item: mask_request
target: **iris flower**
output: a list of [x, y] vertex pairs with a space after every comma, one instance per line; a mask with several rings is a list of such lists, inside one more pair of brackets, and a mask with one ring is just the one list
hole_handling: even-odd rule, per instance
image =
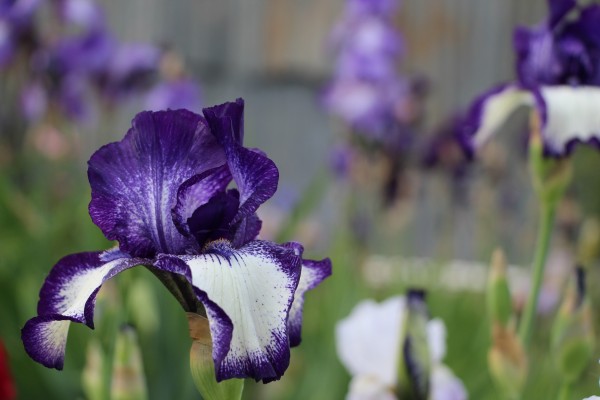
[[[349, 316], [338, 324], [336, 331], [338, 355], [352, 376], [347, 400], [396, 400], [399, 371], [398, 361], [402, 358], [406, 360], [410, 372], [419, 375], [418, 361], [407, 359], [411, 358], [406, 345], [401, 346], [401, 337], [406, 328], [404, 325], [408, 299], [397, 295], [379, 304], [371, 300], [367, 300], [357, 305]], [[428, 352], [431, 359], [430, 395], [431, 400], [463, 400], [467, 398], [467, 393], [462, 383], [442, 361], [446, 350], [446, 331], [444, 323], [439, 318], [427, 321], [426, 330]], [[402, 357], [401, 352], [406, 353]]]
[[[106, 145], [94, 153], [88, 163], [88, 173], [92, 194], [89, 210], [91, 218], [109, 240], [117, 240], [118, 247], [110, 250], [69, 255], [58, 262], [50, 272], [41, 290], [37, 316], [28, 321], [21, 332], [25, 349], [34, 360], [48, 367], [62, 369], [68, 330], [71, 322], [83, 323], [92, 329], [96, 294], [104, 282], [125, 270], [141, 264], [152, 271], [176, 297], [186, 311], [201, 313], [204, 308], [209, 321], [217, 380], [248, 377], [268, 381], [281, 378], [289, 363], [290, 346], [299, 345], [304, 294], [331, 274], [330, 259], [320, 261], [302, 260], [302, 246], [297, 243], [278, 244], [256, 239], [262, 225], [255, 210], [275, 193], [278, 183], [278, 170], [274, 163], [260, 151], [243, 147], [243, 99], [204, 109], [204, 117], [185, 110], [140, 113], [134, 119], [131, 128], [123, 140]], [[237, 188], [228, 188], [233, 180]]]
[[518, 28], [514, 34], [514, 45], [516, 60], [517, 81], [496, 87], [479, 97], [472, 106], [465, 136], [467, 150], [471, 155], [499, 129], [507, 118], [521, 105], [533, 107], [539, 116], [545, 156], [566, 156], [577, 142], [590, 142], [600, 145], [600, 112], [600, 35], [597, 30], [600, 25], [600, 5], [579, 6], [575, 0], [548, 0], [549, 16], [539, 25], [532, 28]]

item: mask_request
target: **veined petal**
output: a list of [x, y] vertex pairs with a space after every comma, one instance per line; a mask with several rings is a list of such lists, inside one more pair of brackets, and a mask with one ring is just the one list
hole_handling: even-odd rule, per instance
[[101, 286], [106, 280], [127, 269], [144, 262], [146, 260], [131, 258], [119, 258], [108, 261], [102, 261], [100, 252], [75, 254], [63, 258], [53, 268], [47, 278], [40, 292], [40, 299], [38, 305], [38, 316], [31, 319], [27, 322], [22, 330], [22, 339], [27, 353], [36, 361], [50, 368], [62, 369], [68, 330], [71, 321], [85, 324], [93, 329], [93, 316], [96, 296]]
[[243, 135], [242, 131], [243, 117], [243, 102], [240, 98], [236, 103], [228, 103], [203, 110], [204, 114], [212, 132], [224, 149], [230, 171], [240, 193], [240, 205], [238, 213], [232, 222], [234, 224], [251, 215], [257, 210], [260, 205], [273, 196], [278, 186], [279, 172], [274, 162], [263, 154], [243, 147], [240, 142]]
[[134, 118], [132, 127], [122, 141], [109, 144], [98, 150], [89, 161], [88, 175], [92, 189], [92, 198], [89, 208], [92, 219], [100, 228], [108, 239], [119, 241], [120, 248], [133, 256], [150, 257], [157, 253], [182, 253], [188, 244], [187, 239], [178, 232], [171, 217], [171, 209], [175, 206], [177, 190], [182, 183], [193, 176], [224, 164], [225, 160], [224, 152], [208, 129], [202, 117], [185, 110], [149, 112], [140, 113]]
[[257, 380], [280, 379], [289, 364], [290, 352], [287, 330], [288, 315], [300, 277], [301, 259], [288, 248], [264, 241], [253, 241], [239, 249], [233, 249], [227, 241], [216, 241], [209, 244], [205, 254], [194, 256], [161, 256], [158, 261], [159, 267], [166, 263], [185, 262], [189, 268], [193, 284], [207, 312], [213, 343], [213, 355], [217, 380], [251, 377]]
[[179, 232], [186, 236], [190, 234], [187, 221], [193, 214], [196, 209], [210, 200], [216, 193], [224, 191], [232, 178], [227, 165], [223, 165], [194, 176], [183, 183], [179, 188], [177, 194], [177, 202], [175, 206], [172, 210], [173, 221]]
[[470, 155], [500, 129], [505, 122], [520, 105], [533, 105], [534, 101], [531, 93], [521, 89], [514, 85], [501, 85], [483, 94], [475, 101], [471, 107], [468, 118], [468, 127], [467, 137], [465, 137], [465, 144]]
[[573, 87], [567, 86], [547, 86], [540, 89], [543, 104], [538, 107], [546, 107], [542, 110], [545, 115], [542, 134], [546, 151], [553, 155], [565, 155], [569, 153], [577, 142], [592, 143], [600, 147], [600, 88], [588, 86]]
[[306, 292], [313, 289], [320, 284], [323, 280], [331, 275], [332, 271], [331, 259], [327, 258], [319, 261], [311, 260], [302, 260], [302, 269], [299, 283], [296, 289], [293, 302], [289, 314], [288, 326], [290, 342], [291, 347], [298, 346], [301, 342], [301, 331], [303, 315], [303, 309], [304, 297]]
[[400, 352], [400, 339], [406, 306], [406, 298], [397, 296], [389, 299], [379, 305], [371, 300], [364, 301], [355, 307], [350, 316], [338, 323], [336, 330], [337, 351], [340, 359], [352, 376], [368, 376], [376, 378], [384, 385], [394, 387], [397, 379], [397, 364]]

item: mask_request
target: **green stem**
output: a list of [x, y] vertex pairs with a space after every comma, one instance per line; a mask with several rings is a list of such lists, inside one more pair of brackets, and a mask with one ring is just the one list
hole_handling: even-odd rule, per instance
[[544, 275], [544, 271], [554, 222], [557, 202], [542, 202], [541, 211], [541, 217], [538, 234], [533, 263], [532, 283], [528, 300], [525, 306], [525, 309], [520, 322], [519, 331], [519, 337], [526, 350], [531, 338], [533, 322], [535, 318], [540, 290]]
[[571, 384], [567, 382], [563, 382], [558, 396], [558, 400], [571, 400]]

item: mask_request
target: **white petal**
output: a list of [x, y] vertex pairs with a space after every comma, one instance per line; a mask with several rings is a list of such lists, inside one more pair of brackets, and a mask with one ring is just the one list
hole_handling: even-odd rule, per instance
[[465, 400], [469, 397], [461, 380], [456, 377], [449, 368], [444, 365], [435, 365], [432, 371], [431, 386], [430, 400]]
[[471, 112], [470, 118], [472, 119], [471, 123], [475, 128], [472, 138], [474, 149], [478, 148], [486, 142], [499, 130], [516, 109], [523, 105], [534, 105], [533, 97], [530, 92], [522, 90], [512, 84], [507, 86], [496, 88], [485, 94], [476, 101]]
[[447, 331], [444, 323], [441, 319], [437, 318], [429, 321], [427, 325], [427, 332], [428, 342], [431, 358], [434, 365], [441, 362], [444, 357], [446, 353], [446, 337]]
[[352, 376], [366, 375], [378, 378], [385, 385], [394, 386], [396, 381], [397, 364], [400, 352], [400, 337], [405, 310], [405, 299], [401, 297], [393, 297], [382, 303], [378, 304], [371, 300], [364, 301], [356, 306], [349, 317], [339, 322], [336, 328], [337, 349], [339, 357]]
[[349, 391], [346, 397], [346, 400], [397, 400], [397, 397], [393, 394], [392, 390], [376, 378], [365, 376], [360, 376], [352, 379], [350, 383]]
[[600, 88], [592, 87], [548, 86], [541, 89], [542, 97], [545, 103], [546, 119], [543, 130], [543, 137], [545, 145], [553, 153], [562, 154], [569, 150], [568, 146], [575, 141], [585, 142], [593, 139], [600, 140]]
[[252, 377], [256, 379], [278, 379], [289, 365], [289, 342], [287, 334], [287, 326], [288, 314], [300, 276], [301, 259], [294, 254], [292, 250], [266, 242], [254, 241], [239, 249], [232, 249], [228, 243], [214, 243], [208, 254], [182, 257], [191, 270], [192, 282], [194, 286], [204, 292], [207, 298], [201, 298], [207, 310], [213, 342], [213, 355], [219, 380], [235, 377]]

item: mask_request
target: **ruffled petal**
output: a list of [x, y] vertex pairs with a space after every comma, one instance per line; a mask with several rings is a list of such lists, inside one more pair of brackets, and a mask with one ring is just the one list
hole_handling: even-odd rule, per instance
[[50, 368], [62, 369], [68, 330], [71, 321], [85, 324], [93, 329], [93, 317], [96, 295], [104, 282], [122, 271], [145, 262], [143, 259], [127, 258], [119, 258], [108, 261], [102, 261], [101, 252], [75, 254], [63, 258], [53, 268], [47, 278], [41, 290], [38, 306], [38, 316], [31, 319], [27, 322], [22, 330], [22, 339], [27, 353], [36, 361]]
[[546, 152], [552, 155], [562, 156], [571, 152], [575, 144], [580, 142], [593, 144], [600, 147], [600, 88], [588, 86], [575, 87], [565, 86], [548, 86], [540, 89], [543, 104], [537, 105], [542, 115], [544, 115], [542, 133]]
[[175, 206], [172, 210], [172, 215], [173, 221], [179, 232], [187, 237], [190, 233], [187, 221], [193, 214], [196, 209], [207, 202], [216, 194], [225, 190], [232, 178], [227, 165], [222, 166], [214, 168], [194, 176], [183, 183], [179, 188], [177, 194], [177, 202]]
[[109, 144], [98, 150], [89, 161], [88, 175], [92, 189], [92, 198], [89, 208], [92, 219], [101, 229], [108, 239], [119, 241], [121, 249], [134, 256], [151, 257], [157, 253], [181, 253], [188, 245], [188, 239], [178, 232], [171, 217], [171, 209], [176, 205], [176, 196], [179, 186], [188, 179], [225, 163], [224, 152], [208, 129], [202, 117], [185, 110], [146, 112], [138, 114], [133, 121], [133, 126], [122, 141]]
[[257, 380], [273, 380], [281, 377], [289, 365], [290, 351], [287, 329], [288, 315], [300, 277], [301, 259], [289, 249], [269, 242], [253, 241], [239, 249], [233, 249], [227, 241], [217, 241], [208, 245], [205, 254], [194, 256], [161, 256], [157, 262], [160, 268], [165, 264], [171, 264], [183, 261], [189, 268], [193, 284], [207, 312], [213, 343], [213, 355], [217, 380], [251, 377]]
[[476, 150], [500, 129], [505, 122], [520, 105], [534, 105], [534, 100], [532, 94], [514, 85], [501, 85], [485, 93], [475, 100], [469, 112], [466, 124], [466, 132], [463, 143], [466, 147], [467, 152], [472, 156]]
[[323, 280], [331, 275], [332, 271], [331, 259], [327, 258], [319, 261], [303, 259], [300, 280], [294, 296], [294, 300], [289, 313], [288, 327], [290, 340], [290, 344], [293, 348], [301, 343], [301, 331], [303, 315], [303, 309], [304, 297], [306, 292], [313, 289], [320, 284]]
[[340, 359], [352, 376], [369, 376], [377, 379], [385, 386], [394, 387], [397, 380], [397, 364], [400, 352], [400, 338], [406, 307], [406, 301], [404, 297], [393, 297], [380, 304], [378, 304], [371, 300], [365, 300], [355, 307], [350, 316], [338, 323], [336, 330], [337, 351]]
[[229, 168], [240, 193], [240, 207], [236, 216], [232, 222], [234, 224], [251, 215], [257, 210], [260, 205], [273, 196], [277, 189], [279, 172], [274, 162], [261, 153], [243, 147], [240, 143], [243, 133], [241, 132], [243, 120], [243, 102], [240, 98], [236, 103], [228, 103], [203, 110], [204, 114], [212, 132], [224, 148]]

